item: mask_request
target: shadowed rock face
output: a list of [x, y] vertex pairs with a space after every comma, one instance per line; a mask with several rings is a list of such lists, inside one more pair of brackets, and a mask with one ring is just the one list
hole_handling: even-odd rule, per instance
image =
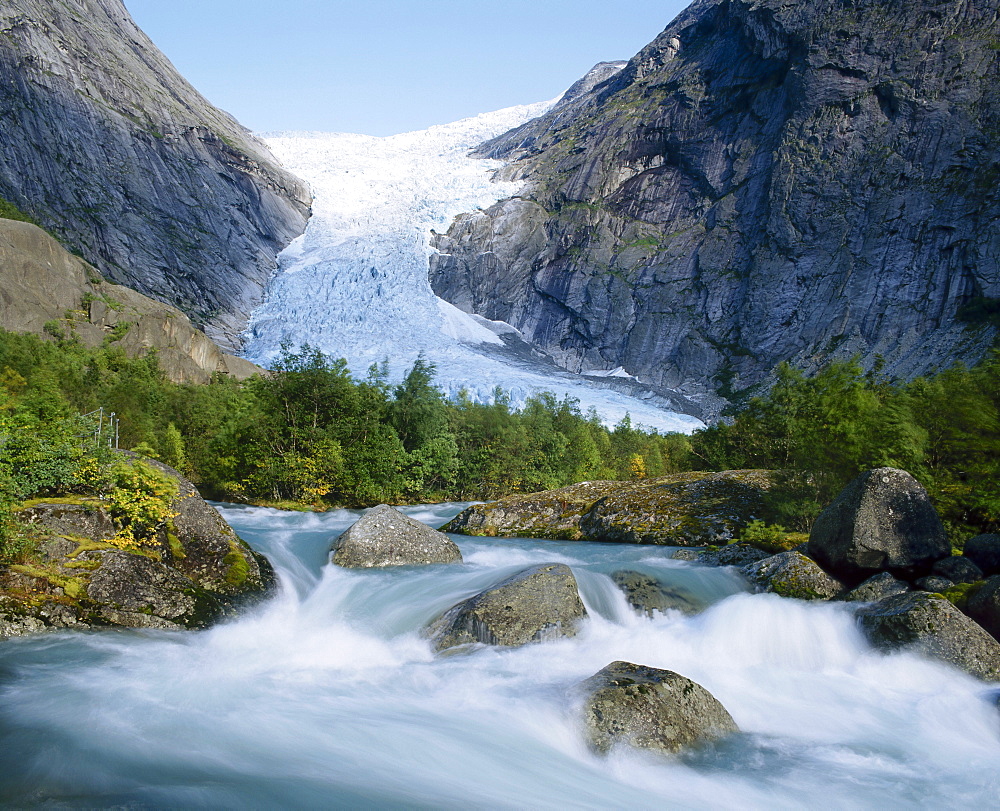
[[435, 641], [436, 650], [441, 650], [475, 642], [492, 645], [512, 646], [576, 635], [578, 622], [588, 615], [578, 592], [576, 580], [570, 568], [562, 564], [543, 564], [521, 571], [491, 588], [452, 607], [429, 627], [428, 633]]
[[729, 713], [718, 700], [699, 684], [671, 671], [619, 661], [609, 665], [580, 685], [585, 694], [584, 717], [589, 743], [600, 752], [607, 752], [617, 743], [669, 753], [716, 740], [739, 730]]
[[10, 0], [0, 7], [0, 133], [4, 146], [0, 162], [0, 195], [30, 214], [112, 280], [179, 307], [228, 349], [235, 345], [248, 313], [257, 303], [280, 250], [303, 231], [311, 200], [304, 184], [280, 168], [267, 149], [227, 114], [215, 109], [187, 83], [130, 18], [121, 0]]
[[835, 2], [831, 0], [698, 0], [619, 73], [545, 116], [483, 147], [481, 153], [514, 159], [504, 176], [527, 181], [519, 196], [459, 218], [437, 244], [430, 275], [435, 292], [463, 309], [510, 323], [570, 370], [622, 367], [650, 383], [693, 390], [706, 378], [733, 390], [764, 379], [781, 359], [812, 369], [829, 359], [859, 353], [868, 365], [881, 354], [889, 372], [907, 377], [960, 359], [977, 360], [989, 345], [991, 329], [968, 331], [955, 315], [974, 296], [1000, 297], [997, 181], [1000, 177], [1000, 60], [995, 59], [1000, 23], [993, 0]]

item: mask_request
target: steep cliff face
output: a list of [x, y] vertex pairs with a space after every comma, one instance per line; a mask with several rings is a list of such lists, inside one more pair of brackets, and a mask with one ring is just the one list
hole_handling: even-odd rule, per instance
[[98, 346], [107, 341], [112, 342], [134, 358], [155, 349], [161, 367], [169, 379], [183, 383], [206, 383], [216, 371], [244, 379], [263, 370], [245, 359], [225, 354], [180, 311], [125, 287], [108, 283], [86, 262], [70, 254], [54, 239], [35, 225], [0, 218], [0, 328], [9, 331], [74, 336], [87, 346]]
[[180, 75], [133, 22], [120, 0], [11, 0], [0, 7], [0, 196], [16, 204], [113, 280], [180, 307], [224, 345], [234, 347], [249, 311], [258, 303], [278, 252], [303, 230], [311, 199], [304, 184], [280, 168], [265, 147], [229, 116], [211, 106]]
[[725, 394], [760, 381], [782, 359], [814, 367], [829, 358], [860, 353], [869, 364], [882, 355], [890, 373], [908, 376], [981, 355], [993, 337], [992, 328], [970, 326], [958, 317], [977, 299], [1000, 297], [1000, 103], [1000, 21], [994, 0], [698, 0], [618, 74], [530, 124], [482, 147], [482, 154], [512, 158], [505, 176], [527, 181], [519, 196], [461, 218], [437, 242], [430, 275], [436, 293], [470, 312], [509, 322], [571, 369], [619, 366], [655, 384], [684, 388], [710, 379]]

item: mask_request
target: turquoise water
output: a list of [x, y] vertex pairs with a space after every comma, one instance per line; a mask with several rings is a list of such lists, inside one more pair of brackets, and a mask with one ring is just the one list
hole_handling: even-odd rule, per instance
[[[455, 537], [466, 559], [463, 565], [377, 571], [346, 571], [326, 565], [329, 544], [359, 513], [304, 514], [221, 505], [223, 514], [247, 540], [270, 557], [281, 577], [281, 593], [233, 622], [198, 633], [116, 631], [54, 634], [0, 643], [0, 803], [7, 807], [104, 808], [762, 808], [996, 807], [1000, 796], [1000, 717], [985, 685], [950, 668], [909, 655], [882, 656], [865, 645], [846, 605], [804, 603], [750, 593], [735, 572], [670, 560], [665, 548]], [[587, 750], [579, 730], [575, 684], [616, 659], [672, 669], [704, 685], [727, 707], [744, 732], [716, 747], [673, 760], [625, 750], [601, 758]], [[551, 561], [568, 563], [576, 574], [590, 617], [578, 637], [515, 649], [478, 648], [458, 655], [434, 656], [420, 629], [453, 603], [528, 565]], [[711, 604], [703, 614], [641, 616], [629, 607], [606, 574], [624, 566], [645, 570]], [[440, 525], [463, 505], [439, 505], [406, 510], [430, 525]]]

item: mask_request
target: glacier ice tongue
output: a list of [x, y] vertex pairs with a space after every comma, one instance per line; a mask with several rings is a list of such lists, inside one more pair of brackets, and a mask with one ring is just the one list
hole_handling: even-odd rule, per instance
[[497, 386], [509, 392], [514, 406], [540, 390], [577, 398], [584, 409], [593, 406], [610, 425], [629, 413], [635, 423], [665, 431], [692, 431], [702, 423], [694, 417], [672, 412], [565, 372], [490, 355], [490, 350], [504, 347], [501, 335], [517, 332], [511, 326], [468, 314], [434, 296], [427, 279], [431, 230], [445, 231], [457, 214], [486, 207], [517, 192], [519, 184], [493, 181], [501, 162], [470, 157], [469, 152], [479, 144], [545, 112], [555, 101], [509, 108], [421, 131], [383, 137], [341, 133], [278, 132], [262, 136], [285, 167], [310, 183], [314, 196], [313, 215], [305, 233], [283, 252], [263, 304], [252, 314], [245, 337], [245, 356], [267, 367], [279, 354], [282, 343], [297, 347], [306, 343], [336, 358], [345, 357], [352, 374], [363, 375], [371, 365], [388, 359], [390, 376], [399, 380], [420, 353], [437, 366], [437, 382], [450, 396], [464, 389], [473, 399], [488, 400]]

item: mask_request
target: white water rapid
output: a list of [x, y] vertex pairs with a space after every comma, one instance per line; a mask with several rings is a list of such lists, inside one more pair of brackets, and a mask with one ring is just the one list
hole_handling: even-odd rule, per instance
[[[510, 108], [422, 131], [384, 137], [337, 133], [281, 133], [263, 137], [287, 168], [310, 183], [316, 200], [306, 233], [281, 254], [279, 271], [268, 286], [264, 304], [253, 313], [245, 338], [245, 356], [266, 366], [276, 357], [283, 342], [295, 348], [307, 343], [334, 357], [346, 359], [353, 374], [363, 376], [371, 365], [388, 359], [392, 379], [399, 380], [421, 352], [438, 367], [437, 381], [449, 395], [464, 389], [476, 400], [489, 400], [496, 386], [510, 393], [514, 406], [520, 406], [528, 395], [542, 391], [579, 398], [584, 410], [593, 405], [609, 425], [630, 412], [633, 422], [664, 431], [690, 432], [702, 424], [698, 419], [664, 409], [650, 399], [640, 399], [534, 361], [507, 357], [500, 334], [516, 332], [510, 326], [469, 315], [435, 296], [427, 279], [431, 231], [445, 231], [457, 214], [483, 208], [518, 191], [518, 184], [491, 181], [501, 162], [468, 157], [472, 148], [544, 112], [553, 102]], [[621, 370], [592, 370], [608, 379], [628, 375]]]
[[[302, 514], [247, 507], [221, 507], [224, 516], [276, 565], [282, 587], [279, 595], [234, 621], [203, 632], [68, 632], [0, 642], [0, 803], [3, 807], [268, 809], [275, 808], [821, 808], [846, 809], [996, 807], [1000, 791], [1000, 719], [987, 686], [951, 668], [908, 654], [883, 656], [865, 645], [845, 604], [814, 604], [746, 593], [734, 572], [670, 560], [665, 548], [456, 537], [467, 562], [460, 565], [350, 572], [325, 564], [331, 539], [356, 519], [357, 513]], [[602, 757], [589, 752], [580, 733], [573, 686], [617, 658], [672, 669], [706, 686], [729, 710], [743, 732], [715, 747], [674, 759], [625, 750]], [[420, 629], [448, 606], [531, 563], [562, 561], [573, 567], [590, 615], [578, 637], [512, 649], [480, 648], [456, 655], [434, 656]], [[632, 611], [606, 574], [622, 566], [643, 569], [711, 604], [701, 615], [643, 617]], [[457, 512], [458, 504], [406, 510], [434, 526]]]

